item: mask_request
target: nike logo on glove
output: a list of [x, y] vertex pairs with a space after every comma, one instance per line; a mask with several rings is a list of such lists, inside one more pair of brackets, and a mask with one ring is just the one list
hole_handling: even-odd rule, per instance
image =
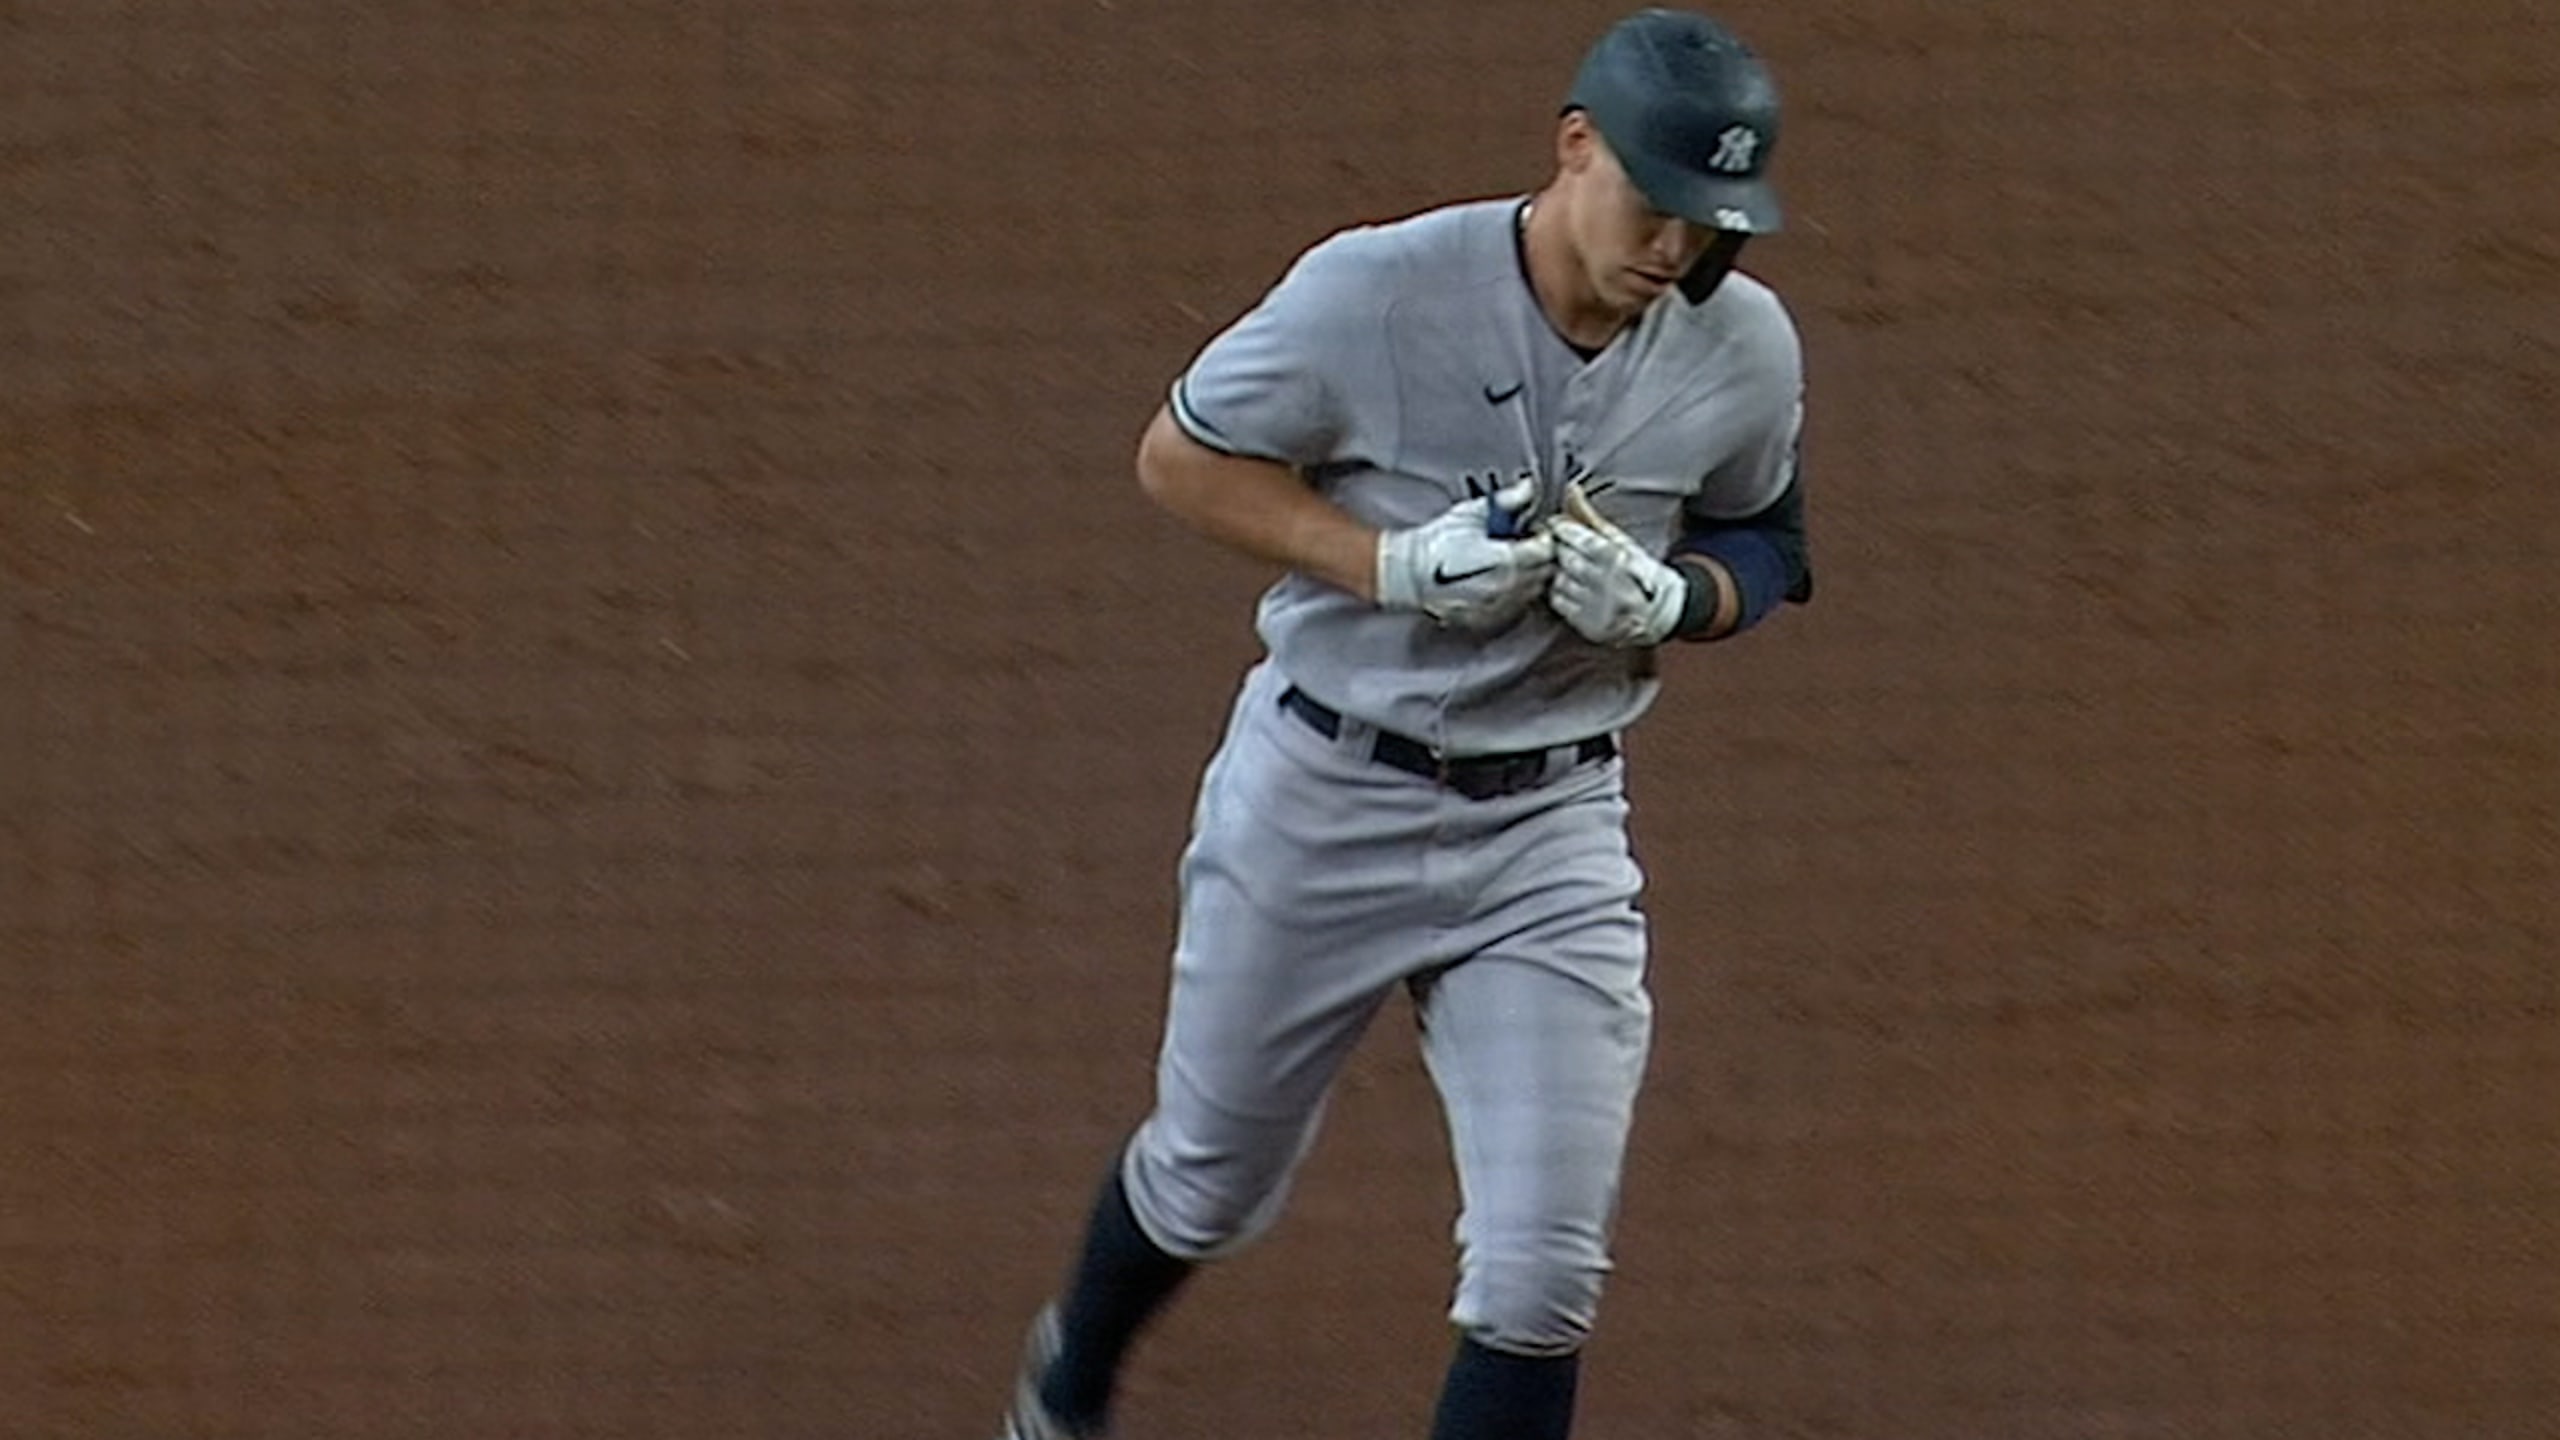
[[1522, 391], [1525, 381], [1499, 391], [1487, 384], [1483, 389], [1483, 395], [1488, 404], [1499, 407]]
[[1498, 567], [1490, 564], [1473, 569], [1452, 574], [1443, 564], [1434, 568], [1433, 577], [1435, 583], [1444, 585], [1458, 583], [1490, 573]]

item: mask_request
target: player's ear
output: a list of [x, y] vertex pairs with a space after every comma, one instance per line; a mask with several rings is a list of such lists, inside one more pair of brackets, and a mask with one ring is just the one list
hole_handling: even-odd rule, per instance
[[1599, 140], [1596, 129], [1591, 122], [1587, 112], [1576, 106], [1565, 110], [1558, 118], [1555, 135], [1556, 165], [1561, 174], [1579, 174], [1590, 168]]

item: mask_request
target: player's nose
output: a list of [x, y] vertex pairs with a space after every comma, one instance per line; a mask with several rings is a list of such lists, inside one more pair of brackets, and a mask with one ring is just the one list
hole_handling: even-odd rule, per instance
[[1651, 248], [1655, 258], [1671, 271], [1683, 273], [1702, 256], [1716, 234], [1710, 227], [1680, 217], [1666, 217], [1665, 222], [1656, 230]]

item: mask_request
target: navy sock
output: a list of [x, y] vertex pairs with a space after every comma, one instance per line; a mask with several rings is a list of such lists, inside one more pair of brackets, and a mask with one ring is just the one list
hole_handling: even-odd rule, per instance
[[1493, 1351], [1470, 1340], [1461, 1341], [1447, 1373], [1431, 1434], [1432, 1440], [1567, 1440], [1571, 1428], [1578, 1377], [1578, 1355], [1522, 1356]]
[[1146, 1237], [1133, 1215], [1116, 1160], [1096, 1200], [1081, 1253], [1060, 1306], [1062, 1349], [1041, 1386], [1042, 1401], [1055, 1417], [1080, 1430], [1098, 1429], [1107, 1415], [1123, 1358], [1139, 1332], [1164, 1306], [1197, 1265], [1165, 1253]]

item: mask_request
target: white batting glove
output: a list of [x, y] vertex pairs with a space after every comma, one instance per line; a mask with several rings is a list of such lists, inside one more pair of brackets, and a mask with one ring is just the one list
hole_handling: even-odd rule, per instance
[[1568, 488], [1566, 511], [1549, 521], [1546, 529], [1556, 542], [1557, 573], [1547, 597], [1550, 608], [1580, 635], [1594, 643], [1615, 647], [1657, 646], [1672, 634], [1684, 610], [1689, 583], [1680, 570], [1654, 556], [1590, 505], [1577, 486]]
[[1377, 545], [1375, 592], [1381, 608], [1421, 611], [1444, 626], [1475, 630], [1498, 628], [1525, 613], [1546, 590], [1555, 573], [1556, 541], [1544, 532], [1514, 538], [1498, 538], [1491, 533], [1496, 509], [1515, 517], [1535, 500], [1535, 480], [1525, 478], [1491, 497], [1477, 497], [1460, 503], [1420, 526], [1384, 532]]

